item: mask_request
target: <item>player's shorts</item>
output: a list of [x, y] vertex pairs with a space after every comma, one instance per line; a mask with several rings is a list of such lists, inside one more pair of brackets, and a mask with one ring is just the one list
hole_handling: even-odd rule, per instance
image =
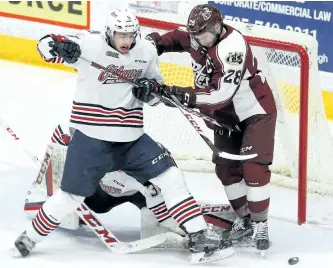
[[104, 177], [106, 173], [118, 170], [122, 170], [142, 184], [146, 183], [149, 180], [158, 176], [175, 164], [166, 149], [162, 147], [146, 134], [144, 134], [138, 139], [132, 142], [112, 142], [95, 139], [87, 136], [78, 130], [76, 130], [73, 135], [67, 151], [63, 175], [61, 185], [61, 189], [66, 192], [76, 195], [87, 197], [93, 195], [96, 190], [100, 179]]

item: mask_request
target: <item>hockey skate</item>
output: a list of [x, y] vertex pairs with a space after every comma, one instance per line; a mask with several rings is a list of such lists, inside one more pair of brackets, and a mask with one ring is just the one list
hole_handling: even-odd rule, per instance
[[26, 231], [25, 231], [15, 240], [14, 244], [15, 246], [14, 251], [17, 251], [13, 253], [16, 255], [16, 254], [18, 250], [19, 254], [23, 257], [26, 257], [34, 248], [36, 243], [34, 242], [27, 236]]
[[191, 253], [190, 259], [190, 263], [194, 264], [201, 263], [209, 262], [217, 260], [226, 258], [236, 253], [232, 247], [232, 243], [230, 240], [226, 241], [221, 240], [220, 236], [212, 230], [213, 227], [209, 224], [207, 230], [203, 230], [198, 232], [189, 234], [189, 241], [188, 246]]
[[234, 245], [240, 247], [249, 247], [253, 246], [253, 229], [252, 229], [250, 216], [249, 215], [242, 218], [237, 218], [233, 224], [230, 230], [223, 232], [222, 238], [225, 240], [231, 240], [233, 244]]
[[270, 246], [270, 243], [268, 233], [268, 226], [267, 221], [263, 222], [252, 222], [251, 224], [253, 232], [253, 238], [256, 249], [260, 251], [262, 255], [264, 255], [266, 250], [268, 250]]

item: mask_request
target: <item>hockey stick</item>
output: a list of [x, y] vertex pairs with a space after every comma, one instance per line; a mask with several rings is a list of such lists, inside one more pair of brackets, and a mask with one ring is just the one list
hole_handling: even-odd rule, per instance
[[[190, 122], [192, 126], [199, 134], [206, 144], [210, 147], [214, 154], [222, 158], [241, 161], [255, 158], [258, 154], [240, 155], [232, 154], [222, 151], [218, 150], [215, 146], [204, 133], [190, 113], [193, 113], [193, 110], [188, 108], [180, 103], [176, 97], [174, 96], [170, 99], [164, 96], [160, 96], [154, 93], [153, 96], [157, 97], [164, 101], [166, 101], [170, 104], [178, 108], [189, 122]], [[132, 84], [132, 85], [140, 87], [140, 84], [125, 77], [112, 70], [110, 70], [103, 66], [93, 61], [87, 59], [82, 56], [79, 58], [89, 63], [92, 67], [103, 70], [119, 77], [127, 82]], [[215, 121], [221, 128], [222, 126], [217, 123], [214, 119], [209, 119]], [[205, 118], [199, 113], [203, 119]], [[195, 114], [199, 114], [196, 111]]]
[[[3, 129], [17, 142], [15, 143], [22, 143], [22, 141], [21, 140], [17, 134], [12, 130], [2, 118], [0, 118], [0, 124]], [[32, 154], [31, 154], [29, 150], [24, 147], [23, 144], [20, 145], [20, 146], [23, 151], [36, 163], [34, 164], [38, 164], [39, 162], [38, 158]]]
[[37, 156], [33, 155], [29, 150], [24, 147], [22, 142], [18, 135], [14, 132], [4, 120], [0, 117], [0, 124], [3, 129], [10, 135], [17, 144], [21, 143], [20, 146], [21, 150], [32, 160], [33, 160], [36, 165], [40, 166], [40, 170], [35, 181], [34, 180], [33, 184], [41, 184], [42, 181], [49, 165], [51, 159], [51, 155], [53, 150], [53, 147], [49, 144], [47, 145], [46, 152], [42, 163], [40, 161]]
[[204, 133], [203, 131], [188, 111], [188, 109], [184, 109], [185, 106], [180, 103], [177, 98], [173, 95], [171, 95], [172, 100], [169, 101], [174, 105], [174, 106], [178, 108], [185, 117], [191, 124], [193, 128], [194, 128], [204, 141], [210, 148], [213, 152], [216, 156], [217, 155], [222, 158], [241, 161], [255, 158], [258, 155], [256, 154], [240, 155], [232, 154], [222, 151], [218, 150], [217, 148]]
[[[148, 249], [163, 243], [167, 240], [166, 234], [160, 234], [143, 239], [131, 242], [123, 242], [117, 239], [115, 235], [105, 227], [103, 226], [101, 222], [88, 207], [85, 203], [81, 203], [79, 207], [75, 210], [77, 214], [86, 224], [100, 239], [112, 252], [117, 253], [132, 253]], [[46, 155], [42, 163], [27, 149], [22, 149], [29, 157], [40, 169], [38, 176], [34, 183], [40, 184], [46, 173], [48, 167], [50, 163], [53, 147], [51, 144], [48, 144]], [[21, 141], [18, 137], [4, 121], [4, 120], [0, 118], [0, 122], [1, 126], [5, 129], [7, 133], [13, 137], [15, 141]]]

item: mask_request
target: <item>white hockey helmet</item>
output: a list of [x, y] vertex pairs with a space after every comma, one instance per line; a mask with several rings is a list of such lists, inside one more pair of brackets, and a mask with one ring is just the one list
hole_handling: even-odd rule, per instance
[[130, 32], [134, 33], [139, 36], [140, 34], [140, 26], [138, 20], [134, 14], [134, 13], [127, 9], [113, 9], [107, 17], [107, 23], [106, 21], [105, 31], [108, 37], [112, 39], [114, 34], [114, 32], [121, 32], [123, 33]]

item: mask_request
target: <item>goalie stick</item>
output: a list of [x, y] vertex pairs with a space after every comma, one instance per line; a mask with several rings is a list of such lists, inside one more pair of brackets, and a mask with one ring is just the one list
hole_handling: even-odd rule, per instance
[[[85, 203], [81, 203], [76, 210], [77, 214], [96, 235], [112, 252], [117, 253], [132, 253], [140, 251], [154, 247], [163, 243], [168, 239], [166, 233], [160, 234], [155, 235], [147, 238], [134, 241], [130, 242], [123, 242], [116, 238], [114, 234], [106, 228], [96, 216], [89, 208]], [[37, 157], [33, 155], [30, 151], [22, 147], [23, 150], [29, 157], [40, 169], [37, 178], [34, 182], [34, 184], [40, 184], [46, 173], [48, 167], [50, 163], [53, 147], [51, 144], [48, 144], [46, 153], [43, 162], [40, 162]], [[1, 117], [0, 119], [0, 123], [2, 127], [7, 133], [13, 137], [14, 141], [18, 142], [19, 141], [22, 143], [20, 139], [17, 135], [5, 122]]]
[[[192, 126], [198, 133], [204, 141], [216, 155], [222, 158], [233, 160], [242, 161], [251, 159], [255, 158], [258, 154], [240, 155], [232, 154], [222, 151], [218, 150], [215, 146], [204, 133], [195, 120], [190, 114], [191, 113], [195, 112], [195, 115], [200, 114], [202, 119], [209, 118], [205, 116], [192, 110], [181, 104], [175, 96], [169, 96], [173, 98], [171, 100], [167, 97], [158, 95], [153, 93], [153, 96], [160, 98], [163, 102], [167, 102], [172, 105], [178, 108], [189, 122], [190, 122]], [[117, 76], [127, 82], [132, 84], [132, 85], [140, 87], [140, 84], [125, 77], [115, 71], [109, 69], [97, 63], [86, 58], [81, 56], [80, 58], [90, 64], [92, 67], [103, 70], [107, 72]], [[214, 119], [210, 118], [210, 122], [216, 122], [221, 128], [223, 126], [217, 123]], [[227, 128], [230, 130], [230, 127]]]

